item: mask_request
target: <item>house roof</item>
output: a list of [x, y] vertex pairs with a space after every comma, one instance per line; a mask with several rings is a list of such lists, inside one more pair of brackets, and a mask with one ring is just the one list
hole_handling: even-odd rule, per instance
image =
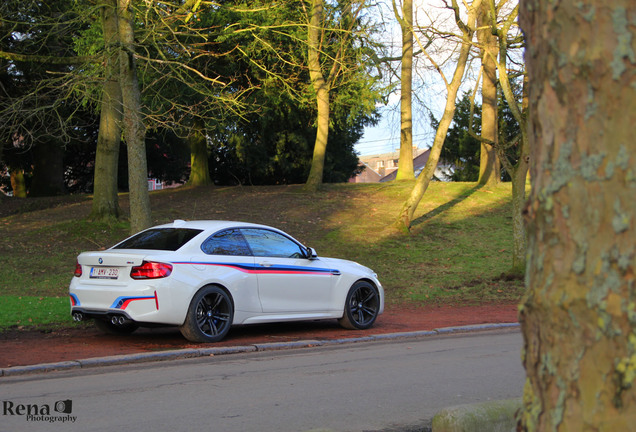
[[367, 164], [363, 163], [365, 169], [359, 174], [355, 177], [353, 177], [350, 181], [362, 183], [366, 183], [379, 182], [382, 177], [381, 175]]
[[[430, 153], [430, 149], [427, 149], [422, 153], [417, 156], [413, 159], [413, 167], [417, 177], [426, 164], [428, 160]], [[397, 173], [397, 169], [380, 179], [380, 182], [385, 182], [395, 180]]]

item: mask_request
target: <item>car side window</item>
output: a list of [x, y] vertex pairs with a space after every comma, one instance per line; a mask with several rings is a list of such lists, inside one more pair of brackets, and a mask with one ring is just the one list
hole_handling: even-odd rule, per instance
[[202, 243], [201, 248], [204, 253], [210, 255], [250, 256], [252, 255], [250, 249], [241, 232], [237, 229], [231, 229], [222, 231], [211, 236]]
[[114, 246], [113, 249], [140, 249], [159, 250], [176, 251], [202, 232], [198, 229], [172, 228], [153, 228], [141, 232]]
[[283, 235], [273, 231], [262, 229], [241, 229], [242, 232], [254, 256], [263, 257], [301, 258], [305, 258], [305, 253], [301, 246], [287, 237]]

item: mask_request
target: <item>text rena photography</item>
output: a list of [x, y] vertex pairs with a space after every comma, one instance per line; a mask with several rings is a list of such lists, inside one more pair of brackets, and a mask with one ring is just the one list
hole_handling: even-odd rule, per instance
[[64, 423], [69, 422], [74, 423], [78, 416], [72, 416], [72, 401], [71, 399], [57, 401], [51, 404], [47, 403], [31, 403], [25, 404], [7, 400], [2, 400], [2, 416], [22, 416], [26, 421], [33, 422]]

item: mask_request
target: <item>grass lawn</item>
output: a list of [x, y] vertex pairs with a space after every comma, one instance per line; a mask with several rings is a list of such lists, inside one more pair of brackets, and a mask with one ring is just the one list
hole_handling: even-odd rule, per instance
[[[225, 219], [268, 224], [282, 229], [318, 251], [319, 255], [351, 259], [374, 269], [383, 283], [389, 306], [406, 302], [418, 304], [475, 304], [518, 301], [523, 291], [523, 280], [507, 275], [512, 263], [511, 186], [507, 183], [491, 189], [479, 188], [473, 183], [432, 183], [418, 208], [410, 236], [399, 233], [391, 227], [413, 184], [409, 182], [394, 182], [389, 184], [347, 184], [327, 185], [315, 194], [304, 193], [302, 186], [278, 186], [186, 188], [164, 190], [151, 193], [154, 223], [165, 223], [177, 219]], [[73, 196], [47, 199], [4, 199], [0, 204], [0, 328], [71, 326], [67, 293], [77, 254], [83, 251], [107, 248], [128, 235], [129, 224], [121, 222], [112, 225], [88, 222], [86, 218], [90, 212], [90, 196]], [[127, 211], [127, 195], [121, 195], [119, 204]]]

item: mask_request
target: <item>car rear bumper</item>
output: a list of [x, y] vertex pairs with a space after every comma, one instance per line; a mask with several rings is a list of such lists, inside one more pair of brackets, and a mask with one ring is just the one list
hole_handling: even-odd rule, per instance
[[74, 319], [92, 318], [109, 321], [116, 317], [142, 324], [181, 325], [185, 319], [184, 308], [175, 308], [169, 289], [162, 284], [152, 285], [140, 283], [133, 287], [127, 286], [84, 283], [74, 279], [71, 284], [69, 292], [71, 307], [71, 315], [75, 314]]

